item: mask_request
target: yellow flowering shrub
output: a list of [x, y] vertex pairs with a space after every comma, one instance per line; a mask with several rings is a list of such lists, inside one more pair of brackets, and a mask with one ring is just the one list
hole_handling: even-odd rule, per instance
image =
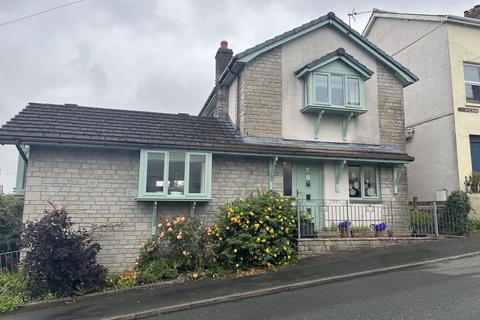
[[294, 197], [283, 197], [273, 192], [263, 192], [256, 195], [252, 195], [245, 199], [239, 198], [230, 203], [226, 203], [219, 216], [218, 223], [211, 228], [209, 233], [217, 247], [218, 258], [225, 267], [240, 270], [244, 270], [257, 267], [265, 267], [272, 268], [290, 263], [297, 256], [296, 233], [296, 212], [293, 206]]

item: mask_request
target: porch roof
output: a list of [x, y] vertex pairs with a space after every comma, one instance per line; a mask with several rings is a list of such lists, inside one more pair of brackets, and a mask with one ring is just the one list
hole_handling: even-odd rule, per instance
[[414, 158], [394, 148], [381, 145], [355, 144], [275, 139], [243, 138], [237, 132], [229, 119], [193, 116], [185, 114], [174, 114], [114, 109], [86, 107], [74, 105], [64, 105], [30, 103], [22, 111], [0, 128], [0, 144], [59, 144], [91, 147], [95, 146], [137, 149], [145, 148], [154, 149], [176, 149], [210, 151], [215, 153], [257, 155], [262, 156], [273, 156], [317, 158], [378, 160], [396, 162], [412, 162]]

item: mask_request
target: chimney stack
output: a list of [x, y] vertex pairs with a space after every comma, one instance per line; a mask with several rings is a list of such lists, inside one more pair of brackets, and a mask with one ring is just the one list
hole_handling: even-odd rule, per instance
[[233, 50], [228, 48], [228, 42], [224, 40], [220, 42], [220, 47], [219, 47], [215, 56], [216, 64], [216, 70], [215, 85], [217, 84], [219, 79], [221, 75], [228, 65], [228, 64], [232, 58], [233, 54]]
[[471, 18], [480, 19], [480, 5], [475, 5], [472, 9], [464, 11], [464, 17]]

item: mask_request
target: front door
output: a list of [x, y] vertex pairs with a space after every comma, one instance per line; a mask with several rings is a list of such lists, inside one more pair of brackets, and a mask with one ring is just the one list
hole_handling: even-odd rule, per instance
[[308, 216], [310, 216], [315, 229], [315, 230], [319, 230], [324, 227], [323, 208], [322, 204], [323, 190], [322, 167], [321, 163], [307, 162], [294, 163], [293, 186], [293, 191], [297, 198], [300, 211], [308, 221]]

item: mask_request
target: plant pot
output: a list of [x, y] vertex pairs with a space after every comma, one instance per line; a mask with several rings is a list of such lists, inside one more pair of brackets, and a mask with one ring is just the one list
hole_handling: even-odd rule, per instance
[[350, 236], [350, 229], [348, 228], [339, 228], [340, 236], [342, 238], [349, 238]]
[[375, 231], [375, 237], [385, 237], [385, 231]]

